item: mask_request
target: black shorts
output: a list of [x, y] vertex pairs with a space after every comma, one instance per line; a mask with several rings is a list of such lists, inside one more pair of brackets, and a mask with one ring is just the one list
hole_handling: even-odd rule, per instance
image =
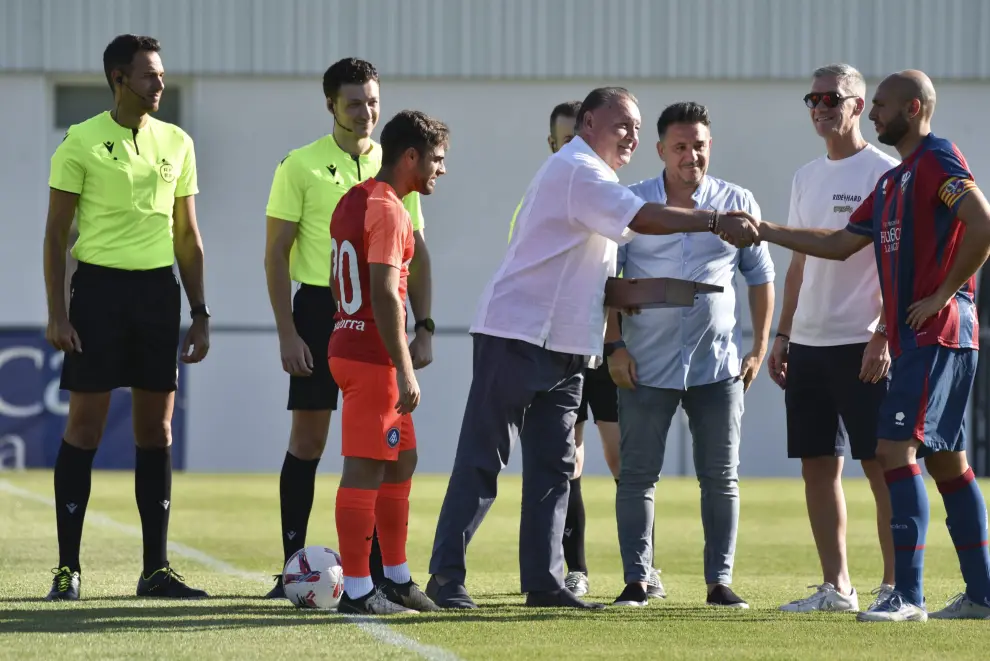
[[617, 388], [609, 373], [606, 360], [598, 369], [585, 369], [581, 404], [577, 411], [578, 415], [576, 425], [589, 420], [589, 408], [596, 422], [618, 422], [618, 411]]
[[291, 376], [287, 410], [337, 410], [339, 389], [331, 375], [328, 362], [328, 348], [337, 309], [330, 286], [325, 287], [302, 284], [295, 293], [293, 300], [293, 319], [297, 333], [307, 345], [313, 358], [312, 375], [304, 377]]
[[59, 388], [72, 392], [108, 392], [117, 388], [128, 387], [157, 392], [171, 392], [177, 389], [181, 304], [181, 286], [171, 267], [142, 271], [131, 271], [79, 263], [70, 285], [69, 318], [81, 341], [82, 353], [65, 353]]
[[879, 409], [887, 390], [887, 378], [876, 384], [866, 383], [858, 379], [866, 343], [860, 344], [818, 347], [790, 344], [786, 378], [785, 395], [788, 454], [789, 458], [808, 458], [843, 455], [847, 437], [853, 459], [860, 460], [875, 459], [876, 453]]

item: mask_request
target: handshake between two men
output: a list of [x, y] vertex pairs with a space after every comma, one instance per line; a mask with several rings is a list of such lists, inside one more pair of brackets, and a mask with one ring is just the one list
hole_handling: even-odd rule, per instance
[[[639, 234], [650, 235], [666, 235], [684, 232], [713, 232], [732, 245], [738, 248], [745, 248], [764, 240], [778, 243], [780, 227], [757, 219], [743, 210], [720, 211], [682, 208], [647, 202], [629, 223], [627, 228]], [[766, 236], [766, 230], [773, 232], [774, 237]]]
[[[780, 225], [757, 219], [745, 211], [730, 211], [717, 214], [713, 231], [723, 240], [740, 249], [766, 241], [798, 253], [814, 257], [831, 260], [845, 260], [874, 242], [869, 222], [851, 220], [851, 224], [857, 225], [858, 231], [851, 231], [847, 228], [836, 229], [826, 228], [796, 228]], [[870, 216], [866, 215], [862, 219], [869, 221]]]
[[762, 221], [756, 219], [748, 213], [740, 210], [736, 211], [718, 212], [714, 220], [715, 226], [713, 230], [723, 240], [740, 249], [745, 248], [760, 242], [760, 228]]

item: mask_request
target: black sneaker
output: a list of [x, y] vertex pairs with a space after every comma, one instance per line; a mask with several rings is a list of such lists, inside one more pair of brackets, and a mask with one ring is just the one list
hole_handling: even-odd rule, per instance
[[192, 588], [186, 585], [182, 576], [175, 572], [170, 566], [166, 566], [154, 572], [148, 578], [143, 575], [139, 578], [137, 589], [137, 596], [152, 598], [190, 599], [198, 599], [208, 597], [207, 593], [203, 590]]
[[285, 599], [287, 598], [284, 590], [282, 573], [274, 576], [275, 580], [275, 586], [265, 595], [264, 599]]
[[706, 605], [730, 608], [749, 609], [748, 603], [737, 595], [726, 585], [718, 584], [709, 592]]
[[404, 607], [421, 612], [437, 611], [441, 610], [425, 593], [421, 591], [417, 584], [411, 580], [403, 584], [397, 583], [386, 577], [381, 583], [381, 590], [388, 599]]
[[418, 614], [416, 610], [408, 608], [395, 602], [387, 597], [381, 587], [377, 587], [368, 594], [353, 600], [346, 592], [342, 595], [337, 607], [337, 611], [342, 614], [369, 615]]
[[60, 601], [64, 600], [69, 601], [79, 600], [80, 582], [80, 575], [78, 571], [71, 571], [68, 567], [52, 568], [54, 576], [51, 589], [45, 599], [49, 601]]
[[613, 603], [612, 605], [619, 606], [645, 607], [648, 602], [648, 592], [639, 582], [627, 584], [622, 592]]

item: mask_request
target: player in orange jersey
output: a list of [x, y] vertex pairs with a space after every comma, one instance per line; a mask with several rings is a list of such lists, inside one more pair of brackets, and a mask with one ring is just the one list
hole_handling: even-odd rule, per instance
[[[405, 558], [411, 480], [417, 461], [415, 432], [410, 414], [419, 403], [420, 394], [406, 340], [406, 299], [408, 267], [414, 252], [413, 230], [401, 198], [414, 190], [425, 196], [433, 192], [437, 178], [445, 173], [444, 162], [449, 130], [443, 123], [418, 111], [399, 112], [385, 125], [381, 134], [382, 167], [376, 176], [352, 188], [339, 201], [331, 219], [332, 289], [338, 308], [329, 347], [329, 368], [343, 395], [342, 418], [343, 472], [337, 494], [335, 513], [345, 589], [337, 610], [345, 614], [387, 614], [439, 610], [413, 581]], [[372, 536], [377, 525], [386, 580], [376, 587], [371, 577], [369, 566]]]

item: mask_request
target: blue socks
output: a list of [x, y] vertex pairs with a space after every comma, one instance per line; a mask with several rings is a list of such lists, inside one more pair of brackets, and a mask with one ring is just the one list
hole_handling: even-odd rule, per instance
[[892, 515], [891, 526], [895, 551], [895, 588], [906, 601], [924, 608], [923, 581], [924, 547], [929, 523], [929, 503], [920, 467], [915, 463], [885, 472], [885, 477], [891, 497]]
[[[924, 608], [923, 581], [924, 546], [929, 522], [929, 504], [920, 468], [916, 463], [885, 472], [892, 505], [893, 515], [891, 523], [895, 549], [895, 587], [905, 600]], [[988, 518], [986, 505], [971, 468], [959, 477], [937, 485], [945, 506], [947, 527], [956, 549], [962, 574], [966, 584], [966, 594], [974, 602], [990, 607], [990, 548], [988, 544]]]
[[966, 594], [972, 601], [990, 607], [990, 549], [988, 549], [987, 508], [971, 468], [958, 478], [937, 485], [945, 506], [947, 516], [946, 524], [958, 555], [961, 571], [966, 584]]

